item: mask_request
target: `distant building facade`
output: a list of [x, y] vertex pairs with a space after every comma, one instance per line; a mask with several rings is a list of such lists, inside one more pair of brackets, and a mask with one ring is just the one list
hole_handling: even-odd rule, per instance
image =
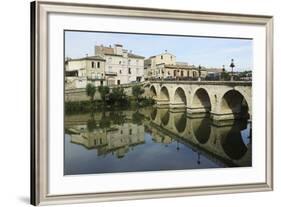
[[114, 85], [127, 84], [133, 82], [139, 82], [143, 81], [144, 71], [144, 57], [139, 55], [134, 54], [123, 48], [123, 46], [119, 44], [115, 44], [114, 47], [106, 47], [102, 45], [99, 46], [95, 45], [95, 54], [105, 59], [105, 74], [107, 78], [108, 85]]
[[172, 54], [165, 51], [166, 52], [158, 55], [152, 56], [145, 60], [144, 73], [144, 77], [146, 80], [151, 79], [182, 79], [195, 78], [199, 77], [199, 73], [201, 78], [205, 78], [207, 75], [207, 69], [203, 67], [199, 68], [193, 65], [189, 65], [188, 63], [178, 62], [176, 60], [176, 56]]
[[89, 82], [96, 86], [103, 85], [105, 84], [106, 77], [105, 76], [105, 59], [99, 56], [85, 56], [87, 57], [77, 59], [73, 59], [67, 58], [65, 62], [65, 78], [66, 88], [85, 88], [87, 84]]
[[65, 61], [65, 76], [66, 88], [85, 88], [88, 83], [90, 83], [96, 86], [105, 85], [111, 86], [112, 85], [128, 84], [134, 82], [140, 82], [144, 80], [144, 57], [139, 55], [134, 54], [124, 49], [122, 45], [116, 44], [113, 46], [115, 47], [95, 46], [95, 55], [76, 59], [67, 58]]

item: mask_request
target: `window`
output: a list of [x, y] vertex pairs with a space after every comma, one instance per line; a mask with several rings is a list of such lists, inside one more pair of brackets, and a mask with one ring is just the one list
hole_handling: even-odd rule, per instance
[[131, 68], [128, 68], [128, 74], [131, 74]]
[[100, 68], [100, 62], [97, 62], [97, 68]]
[[182, 70], [181, 73], [182, 78], [184, 74]]
[[163, 59], [163, 56], [161, 54], [161, 59]]
[[109, 64], [110, 63], [112, 62], [112, 58], [110, 57], [108, 60]]
[[117, 80], [117, 85], [120, 85], [120, 80]]
[[95, 62], [92, 62], [92, 68], [95, 68]]
[[112, 71], [112, 66], [108, 66], [109, 73], [110, 72]]
[[170, 57], [172, 61], [172, 56], [170, 56]]
[[120, 66], [122, 62], [120, 60], [119, 62]]
[[129, 66], [131, 62], [131, 61], [129, 58], [128, 63]]
[[119, 73], [122, 74], [122, 70], [120, 70]]
[[101, 79], [100, 84], [102, 87], [103, 85], [103, 81]]
[[129, 135], [132, 135], [132, 129], [129, 130]]

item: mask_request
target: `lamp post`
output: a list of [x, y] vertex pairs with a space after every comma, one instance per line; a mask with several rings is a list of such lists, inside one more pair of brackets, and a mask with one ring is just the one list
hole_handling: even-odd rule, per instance
[[231, 81], [233, 81], [233, 68], [235, 67], [234, 63], [234, 59], [231, 59], [231, 62], [230, 67], [232, 68], [231, 75]]
[[199, 74], [198, 79], [198, 81], [201, 81], [201, 65], [199, 65], [198, 70]]
[[[223, 73], [224, 75], [225, 71], [225, 65], [222, 65], [222, 72], [221, 74], [220, 72], [219, 75], [219, 80], [223, 79], [222, 78], [222, 74]], [[224, 78], [224, 77], [223, 76], [223, 78]]]

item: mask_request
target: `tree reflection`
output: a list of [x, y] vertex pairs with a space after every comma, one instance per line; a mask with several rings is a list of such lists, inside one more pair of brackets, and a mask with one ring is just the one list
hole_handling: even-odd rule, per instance
[[87, 123], [87, 128], [89, 132], [91, 132], [95, 129], [97, 128], [97, 124], [95, 119], [93, 118], [92, 118], [88, 120]]
[[145, 117], [143, 116], [145, 115], [143, 115], [137, 111], [138, 112], [133, 113], [132, 118], [132, 123], [134, 124], [141, 125], [142, 124]]

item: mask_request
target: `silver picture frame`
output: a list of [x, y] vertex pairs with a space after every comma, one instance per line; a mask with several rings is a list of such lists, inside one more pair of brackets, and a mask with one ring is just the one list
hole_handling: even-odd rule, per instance
[[[265, 191], [269, 191], [273, 190], [273, 16], [239, 14], [206, 12], [198, 11], [173, 10], [150, 8], [82, 4], [39, 1], [31, 2], [31, 200], [31, 205], [38, 205], [93, 202], [123, 200], [172, 197], [200, 195]], [[264, 134], [266, 146], [266, 174], [265, 182], [259, 183], [227, 185], [221, 185], [202, 187], [190, 187], [161, 189], [141, 190], [79, 194], [51, 195], [48, 194], [48, 93], [48, 15], [51, 13], [76, 14], [99, 15], [104, 15], [128, 17], [153, 18], [175, 20], [192, 20], [208, 22], [218, 22], [257, 25], [265, 26], [266, 34], [266, 102], [266, 118], [265, 122], [266, 134]]]

